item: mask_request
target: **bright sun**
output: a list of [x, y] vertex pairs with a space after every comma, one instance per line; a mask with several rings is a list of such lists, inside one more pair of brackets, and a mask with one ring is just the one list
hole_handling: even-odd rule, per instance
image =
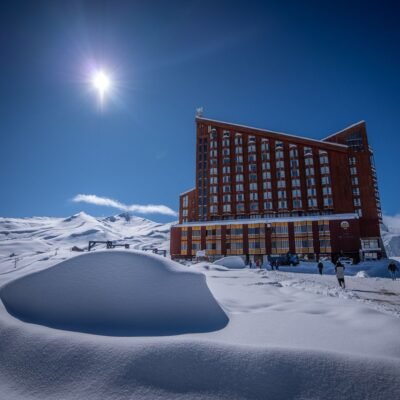
[[92, 83], [93, 87], [98, 91], [101, 101], [103, 99], [106, 93], [111, 87], [112, 83], [110, 78], [104, 71], [100, 70], [95, 72], [92, 78]]

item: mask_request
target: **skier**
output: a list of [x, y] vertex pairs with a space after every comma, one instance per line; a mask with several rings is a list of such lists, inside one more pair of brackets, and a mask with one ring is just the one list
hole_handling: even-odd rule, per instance
[[388, 266], [388, 270], [392, 278], [392, 280], [396, 280], [396, 271], [400, 270], [399, 269], [394, 260], [391, 260], [391, 261]]
[[318, 266], [319, 274], [322, 275], [324, 265], [323, 267], [323, 265], [322, 261], [319, 261]]
[[343, 264], [339, 261], [337, 261], [335, 268], [336, 276], [338, 280], [339, 286], [345, 288], [344, 271], [345, 268]]

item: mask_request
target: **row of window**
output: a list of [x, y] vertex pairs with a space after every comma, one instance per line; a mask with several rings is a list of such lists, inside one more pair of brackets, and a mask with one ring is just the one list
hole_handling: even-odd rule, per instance
[[[323, 206], [327, 208], [333, 208], [333, 199], [330, 197], [323, 197]], [[307, 198], [307, 204], [309, 208], [318, 208], [318, 202], [316, 198]], [[277, 205], [277, 209], [288, 210], [288, 200], [278, 200]], [[303, 203], [301, 199], [293, 199], [292, 204], [292, 209], [302, 209]], [[263, 204], [263, 210], [274, 210], [273, 201], [264, 201]], [[250, 212], [259, 211], [259, 202], [251, 202], [249, 206]], [[219, 214], [218, 205], [212, 203], [209, 207], [210, 214]], [[245, 213], [245, 203], [236, 203], [236, 212], [241, 213]], [[222, 204], [222, 210], [224, 213], [233, 211], [232, 204]], [[216, 198], [211, 201], [217, 203]]]
[[[314, 241], [311, 239], [303, 239], [295, 239], [295, 247], [297, 252], [302, 252], [302, 249], [309, 249], [308, 251], [313, 252], [314, 245]], [[281, 250], [289, 251], [289, 239], [276, 239], [271, 242], [271, 246], [273, 251], [278, 249]], [[265, 249], [265, 242], [257, 240], [248, 240], [248, 249]], [[225, 243], [226, 250], [230, 249], [243, 250], [243, 241], [235, 241], [229, 242], [229, 241]], [[215, 242], [206, 242], [206, 250], [221, 250], [221, 241]], [[329, 238], [325, 238], [319, 240], [320, 248], [324, 248], [324, 251], [331, 247], [331, 243]], [[191, 247], [192, 251], [202, 250], [202, 246], [200, 242], [192, 242]], [[188, 242], [181, 242], [181, 251], [188, 251]]]

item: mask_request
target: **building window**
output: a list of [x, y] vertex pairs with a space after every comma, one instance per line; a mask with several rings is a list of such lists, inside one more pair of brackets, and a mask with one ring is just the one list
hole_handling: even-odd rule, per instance
[[216, 159], [210, 159], [209, 164], [212, 166], [217, 166], [218, 162], [219, 161], [215, 158]]
[[242, 145], [243, 141], [242, 136], [240, 134], [236, 134], [235, 139], [235, 145]]
[[270, 189], [272, 188], [272, 184], [271, 181], [264, 181], [263, 184], [263, 189]]
[[300, 187], [300, 179], [292, 179], [292, 187]]
[[293, 202], [293, 208], [298, 209], [298, 208], [302, 208], [302, 200], [300, 199], [294, 199]]
[[261, 144], [261, 151], [269, 151], [269, 145], [268, 141], [263, 140]]
[[235, 158], [236, 163], [240, 164], [243, 163], [243, 157], [239, 155], [238, 154]]
[[249, 185], [249, 189], [252, 190], [257, 190], [257, 183], [253, 182], [252, 181]]
[[308, 167], [307, 169], [306, 167], [305, 173], [306, 171], [306, 176], [310, 176], [315, 174], [314, 168], [312, 167]]
[[280, 181], [277, 181], [277, 187], [280, 188], [285, 188], [286, 186], [286, 181], [282, 180], [278, 180]]
[[329, 174], [330, 170], [329, 171], [329, 166], [323, 166], [320, 168], [321, 174]]
[[291, 169], [291, 177], [299, 177], [300, 175], [300, 173], [298, 169]]
[[230, 203], [231, 201], [231, 196], [230, 194], [227, 194], [223, 195], [223, 202], [226, 203]]
[[284, 161], [276, 161], [276, 168], [284, 168]]
[[298, 157], [298, 151], [297, 147], [294, 146], [293, 148], [291, 144], [291, 148], [289, 154], [291, 158], [295, 158]]
[[211, 214], [213, 214], [217, 213], [217, 206], [215, 205], [211, 205], [209, 209]]
[[313, 186], [315, 186], [315, 178], [307, 178], [306, 181], [308, 187]]
[[244, 189], [243, 184], [236, 184], [236, 190], [237, 192], [241, 192], [245, 190]]
[[356, 163], [356, 158], [354, 157], [349, 157], [349, 165], [355, 165]]
[[355, 167], [351, 167], [350, 170], [351, 175], [356, 175], [357, 173], [357, 168]]
[[278, 201], [278, 208], [281, 209], [287, 209], [287, 201], [285, 200], [280, 200], [282, 201]]
[[251, 203], [250, 206], [250, 211], [258, 211], [258, 203]]
[[215, 194], [218, 192], [218, 187], [216, 186], [210, 186], [210, 193]]
[[262, 174], [263, 179], [266, 180], [266, 179], [270, 180], [271, 178], [271, 172], [269, 171], [264, 171]]
[[255, 164], [249, 164], [249, 171], [252, 172], [256, 172], [257, 170], [257, 165]]
[[309, 157], [305, 158], [305, 165], [308, 166], [312, 166], [313, 164], [313, 159], [312, 157]]
[[320, 164], [328, 164], [329, 160], [328, 162], [328, 156], [324, 155], [326, 156], [320, 156]]
[[265, 170], [270, 170], [270, 162], [263, 162], [262, 165], [262, 169]]
[[258, 199], [258, 194], [255, 192], [250, 192], [249, 195], [250, 201], [257, 201]]
[[277, 172], [276, 170], [276, 175], [278, 179], [284, 179], [285, 177], [285, 171], [283, 170], [278, 170]]
[[270, 154], [268, 153], [262, 153], [261, 158], [262, 161], [266, 161], [270, 160]]
[[256, 152], [256, 145], [254, 144], [249, 144], [248, 147], [248, 151], [249, 153], [254, 152]]
[[312, 149], [309, 147], [304, 147], [304, 156], [309, 156], [311, 155], [312, 157]]
[[243, 174], [237, 174], [236, 177], [236, 182], [243, 182]]
[[239, 202], [243, 202], [244, 200], [244, 194], [242, 193], [238, 194], [236, 194], [236, 201]]
[[225, 193], [229, 193], [231, 190], [231, 186], [229, 185], [224, 185], [223, 188], [223, 192]]
[[285, 199], [286, 197], [286, 191], [284, 190], [279, 190], [278, 193], [278, 199]]
[[354, 206], [356, 206], [360, 207], [361, 205], [361, 199], [359, 198], [354, 198]]
[[253, 163], [256, 162], [257, 156], [256, 158], [256, 154], [250, 154], [249, 156], [248, 154], [248, 159], [249, 163]]
[[327, 207], [333, 206], [333, 199], [330, 197], [324, 197], [323, 202], [324, 206]]
[[242, 154], [243, 150], [242, 147], [236, 147], [235, 149], [235, 153], [238, 154]]
[[224, 175], [223, 178], [223, 183], [229, 183], [231, 182], [231, 178], [230, 175]]
[[316, 188], [308, 188], [307, 191], [307, 196], [312, 197], [312, 196], [316, 196], [317, 192], [316, 194]]
[[308, 206], [311, 207], [317, 207], [317, 199], [315, 198], [308, 198]]
[[218, 169], [216, 168], [210, 168], [210, 175], [218, 175]]
[[352, 185], [358, 185], [359, 183], [358, 178], [357, 176], [353, 176], [351, 177], [352, 183]]
[[244, 204], [242, 203], [238, 203], [236, 206], [237, 213], [238, 212], [244, 212]]
[[249, 180], [252, 181], [257, 181], [257, 174], [253, 173], [252, 172], [249, 176]]
[[301, 190], [299, 189], [296, 189], [292, 190], [292, 197], [301, 197]]
[[231, 212], [231, 205], [229, 204], [224, 204], [223, 207], [223, 212]]
[[272, 210], [273, 208], [273, 203], [270, 201], [266, 201], [268, 202], [264, 202], [264, 209], [267, 210]]
[[284, 158], [284, 152], [281, 150], [277, 150], [275, 154], [276, 158], [277, 159]]
[[264, 199], [272, 199], [272, 192], [268, 191], [269, 192], [264, 192]]
[[223, 174], [230, 174], [230, 166], [224, 166], [222, 169]]
[[327, 187], [323, 187], [322, 190], [323, 195], [330, 195], [332, 194], [332, 190], [330, 186], [325, 186]]
[[359, 196], [360, 194], [360, 189], [358, 187], [354, 187], [352, 190], [354, 196]]
[[331, 182], [330, 176], [323, 176], [322, 178], [321, 176], [321, 181], [322, 185], [329, 185]]

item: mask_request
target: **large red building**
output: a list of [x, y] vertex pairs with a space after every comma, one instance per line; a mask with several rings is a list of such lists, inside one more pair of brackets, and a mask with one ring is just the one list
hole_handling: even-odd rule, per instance
[[380, 257], [383, 251], [380, 236], [381, 209], [372, 149], [368, 143], [365, 121], [360, 122], [320, 140], [208, 119], [198, 116], [196, 120], [196, 187], [180, 195], [179, 223], [171, 228], [171, 257], [176, 258], [191, 258], [200, 250], [205, 250], [210, 258], [236, 254], [251, 258], [294, 253], [313, 259], [322, 255], [336, 258], [341, 255], [355, 258]]

